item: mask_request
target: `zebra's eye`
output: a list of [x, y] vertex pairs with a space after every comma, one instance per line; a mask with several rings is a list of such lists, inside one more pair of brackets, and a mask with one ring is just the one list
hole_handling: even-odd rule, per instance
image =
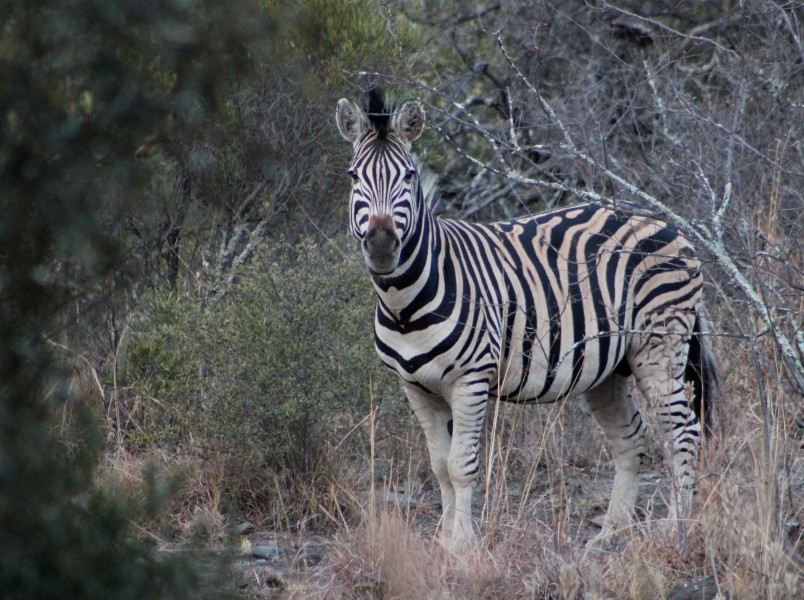
[[404, 177], [404, 181], [407, 183], [410, 183], [413, 177], [416, 173], [415, 169], [409, 169], [406, 173]]
[[348, 172], [352, 179], [354, 183], [358, 183], [360, 181], [359, 177], [356, 172], [352, 169], [351, 168]]

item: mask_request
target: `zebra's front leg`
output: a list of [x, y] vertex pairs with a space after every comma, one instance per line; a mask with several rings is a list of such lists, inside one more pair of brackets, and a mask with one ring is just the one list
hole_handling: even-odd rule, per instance
[[432, 470], [439, 484], [441, 496], [442, 512], [440, 536], [441, 543], [446, 547], [450, 547], [455, 511], [455, 491], [451, 482], [448, 465], [451, 443], [452, 413], [449, 405], [444, 399], [427, 394], [418, 388], [405, 385], [404, 389], [412, 408], [422, 427], [426, 437]]
[[449, 477], [455, 494], [455, 504], [453, 530], [451, 545], [452, 551], [460, 551], [466, 548], [474, 538], [472, 518], [472, 499], [474, 484], [479, 468], [479, 441], [484, 422], [489, 390], [489, 380], [475, 374], [460, 379], [453, 387], [449, 399], [453, 417], [452, 434], [452, 442], [448, 462]]

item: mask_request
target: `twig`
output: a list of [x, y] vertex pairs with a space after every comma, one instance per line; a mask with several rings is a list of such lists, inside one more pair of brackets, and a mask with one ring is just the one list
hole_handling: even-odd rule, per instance
[[[542, 108], [551, 120], [560, 130], [564, 139], [562, 147], [571, 153], [578, 159], [597, 169], [630, 193], [661, 213], [663, 217], [683, 231], [713, 256], [735, 285], [745, 294], [753, 308], [773, 334], [794, 385], [800, 394], [804, 395], [804, 365], [790, 340], [775, 324], [773, 316], [760, 294], [740, 270], [732, 257], [723, 244], [722, 238], [714, 237], [704, 225], [693, 226], [691, 222], [678, 214], [652, 195], [644, 191], [620, 175], [613, 172], [586, 153], [577, 148], [567, 127], [537, 89], [521, 71], [507, 51], [499, 32], [495, 36], [498, 47], [517, 77], [536, 98]], [[581, 197], [614, 204], [615, 200], [594, 192], [584, 190], [579, 192], [567, 189]], [[542, 185], [542, 182], [522, 177], [509, 169], [505, 175], [523, 183]], [[550, 183], [547, 187], [554, 189], [562, 185]], [[495, 146], [495, 155], [499, 152]], [[728, 192], [730, 200], [731, 192], [729, 188]]]

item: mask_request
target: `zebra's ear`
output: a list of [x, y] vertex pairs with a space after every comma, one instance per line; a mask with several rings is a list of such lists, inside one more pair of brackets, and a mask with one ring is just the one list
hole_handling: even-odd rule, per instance
[[355, 144], [367, 130], [369, 125], [366, 117], [360, 109], [353, 103], [346, 99], [340, 99], [337, 105], [336, 114], [336, 121], [340, 133], [346, 140]]
[[394, 116], [393, 123], [393, 130], [398, 136], [409, 144], [419, 138], [423, 130], [424, 124], [424, 111], [422, 103], [417, 100], [406, 102], [398, 113]]

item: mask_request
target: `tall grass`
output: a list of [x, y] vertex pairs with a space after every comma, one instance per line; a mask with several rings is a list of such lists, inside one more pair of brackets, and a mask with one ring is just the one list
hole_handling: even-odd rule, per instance
[[[619, 542], [608, 552], [590, 552], [584, 543], [599, 531], [595, 523], [605, 511], [614, 472], [602, 433], [581, 399], [562, 404], [529, 407], [490, 402], [483, 442], [483, 469], [477, 481], [474, 511], [478, 539], [472, 551], [456, 557], [438, 544], [439, 497], [420, 428], [409, 419], [399, 419], [405, 401], [388, 393], [374, 394], [371, 376], [364, 384], [369, 401], [326, 443], [329, 467], [314, 478], [275, 478], [270, 490], [270, 477], [243, 480], [244, 462], [234, 453], [214, 461], [202, 454], [153, 452], [149, 461], [122, 448], [108, 460], [102, 475], [106, 485], [124, 485], [132, 493], [147, 488], [148, 462], [171, 465], [185, 476], [168, 516], [141, 527], [166, 547], [176, 543], [216, 547], [230, 543], [224, 529], [237, 519], [250, 519], [302, 544], [309, 535], [326, 535], [328, 551], [321, 565], [289, 576], [282, 598], [562, 598], [666, 598], [680, 585], [700, 586], [702, 597], [786, 599], [804, 597], [801, 556], [804, 551], [804, 464], [795, 423], [800, 407], [786, 393], [773, 348], [731, 344], [731, 338], [715, 339], [715, 352], [722, 360], [722, 381], [716, 407], [716, 424], [700, 455], [698, 496], [682, 540], [664, 520], [668, 484], [661, 445], [654, 434], [645, 467], [635, 523], [620, 532]], [[417, 501], [415, 506], [387, 499], [411, 497]], [[239, 497], [232, 497], [233, 481], [239, 481]], [[305, 521], [299, 522], [299, 502], [304, 504]], [[729, 315], [713, 315], [713, 320], [729, 321]]]
[[[147, 489], [143, 455], [180, 471], [185, 479], [166, 518], [140, 526], [162, 544], [227, 545], [226, 526], [243, 518], [304, 544], [309, 535], [327, 536], [329, 551], [320, 566], [296, 573], [282, 594], [295, 598], [669, 598], [675, 586], [692, 583], [723, 598], [803, 598], [801, 554], [804, 550], [804, 470], [795, 423], [801, 407], [786, 393], [779, 360], [772, 345], [734, 343], [734, 337], [713, 340], [723, 373], [714, 429], [700, 454], [697, 503], [680, 539], [664, 520], [668, 484], [661, 443], [652, 435], [634, 524], [620, 532], [619, 541], [608, 553], [586, 550], [607, 504], [614, 472], [603, 435], [582, 400], [540, 407], [490, 402], [483, 442], [483, 469], [477, 480], [474, 511], [478, 535], [476, 548], [455, 557], [437, 543], [439, 499], [421, 430], [412, 420], [395, 382], [381, 376], [367, 331], [355, 331], [353, 323], [366, 318], [371, 298], [360, 295], [365, 286], [359, 264], [321, 260], [310, 248], [301, 247], [289, 280], [289, 266], [258, 262], [253, 279], [231, 293], [232, 303], [208, 321], [218, 328], [199, 341], [197, 321], [167, 302], [165, 316], [130, 341], [125, 374], [134, 375], [128, 415], [141, 425], [109, 460], [103, 476], [131, 489]], [[748, 331], [757, 329], [732, 303], [723, 303], [711, 320]], [[289, 322], [298, 316], [315, 335], [294, 339]], [[166, 414], [136, 408], [152, 399], [155, 406], [173, 406]], [[309, 321], [309, 305], [314, 301], [319, 319]], [[416, 506], [387, 499], [415, 497]], [[275, 435], [281, 424], [296, 437]], [[293, 341], [265, 347], [267, 338]], [[315, 468], [305, 468], [307, 455], [316, 459]], [[215, 366], [207, 374], [196, 362]], [[336, 337], [348, 352], [328, 341]], [[360, 375], [349, 365], [360, 364]]]
[[719, 420], [702, 453], [696, 505], [682, 541], [663, 517], [665, 513], [660, 497], [668, 484], [658, 442], [651, 450], [640, 496], [640, 517], [620, 537], [620, 542], [609, 552], [587, 551], [584, 542], [597, 532], [592, 520], [604, 511], [613, 473], [597, 426], [580, 401], [563, 406], [527, 407], [491, 404], [485, 438], [485, 470], [478, 479], [475, 507], [479, 535], [474, 549], [456, 557], [441, 547], [436, 538], [438, 497], [431, 480], [416, 509], [377, 501], [421, 464], [422, 455], [408, 457], [420, 464], [400, 466], [398, 480], [372, 484], [372, 491], [349, 490], [349, 499], [357, 502], [358, 523], [343, 524], [323, 569], [288, 592], [292, 598], [562, 598], [666, 598], [683, 586], [701, 590], [701, 597], [786, 599], [804, 597], [802, 566], [804, 508], [804, 463], [790, 424], [791, 404], [780, 386], [768, 387], [760, 400], [753, 372], [735, 369], [725, 373], [718, 404]]

